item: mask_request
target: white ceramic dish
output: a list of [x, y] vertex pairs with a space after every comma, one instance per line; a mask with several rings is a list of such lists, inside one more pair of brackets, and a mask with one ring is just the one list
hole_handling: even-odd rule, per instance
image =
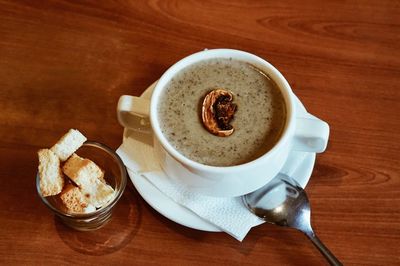
[[[311, 152], [321, 153], [325, 150], [329, 136], [329, 125], [321, 119], [309, 114], [303, 118], [297, 104], [297, 100], [284, 76], [266, 60], [248, 52], [232, 49], [210, 49], [192, 54], [180, 60], [171, 66], [160, 78], [153, 90], [151, 99], [128, 95], [121, 95], [117, 105], [117, 113], [118, 121], [126, 128], [136, 131], [144, 131], [148, 119], [152, 127], [147, 126], [147, 132], [153, 134], [153, 153], [156, 157], [163, 170], [174, 182], [181, 184], [196, 193], [214, 197], [234, 197], [246, 194], [260, 188], [275, 177], [283, 167], [292, 151]], [[168, 91], [170, 82], [186, 68], [211, 59], [222, 59], [242, 61], [258, 69], [275, 82], [285, 103], [285, 116], [283, 129], [272, 148], [253, 160], [242, 164], [226, 166], [218, 166], [202, 164], [185, 156], [168, 140], [167, 136], [163, 133], [161, 119], [162, 115], [159, 110]], [[195, 142], [200, 141], [197, 145], [208, 146], [201, 142], [215, 143], [218, 153], [222, 153], [226, 147], [225, 142], [229, 142], [228, 146], [238, 140], [239, 132], [231, 139], [218, 139], [203, 130], [195, 133], [204, 134]], [[187, 114], [191, 118], [178, 118], [184, 120], [184, 127], [190, 132], [193, 128], [187, 123], [200, 114], [190, 107]], [[187, 145], [191, 142], [190, 137], [183, 140], [182, 145]], [[237, 129], [244, 133], [244, 127], [240, 128], [237, 120]], [[244, 114], [243, 107], [239, 107], [240, 115]], [[173, 138], [177, 140], [182, 137], [179, 133]], [[139, 124], [131, 122], [139, 119]], [[258, 128], [257, 126], [248, 124], [252, 128]], [[195, 97], [204, 97], [201, 93]], [[181, 109], [179, 103], [175, 108]], [[208, 88], [200, 88], [199, 92]], [[236, 91], [242, 93], [242, 88]], [[235, 92], [234, 85], [231, 89]], [[201, 122], [196, 124], [201, 127]], [[192, 103], [192, 107], [197, 105]]]
[[[143, 176], [136, 174], [128, 169], [129, 176], [133, 184], [139, 193], [148, 204], [158, 212], [167, 218], [177, 223], [187, 227], [199, 230], [211, 232], [220, 232], [221, 230], [210, 223], [204, 220], [195, 214], [190, 210], [176, 203], [161, 192]], [[301, 152], [291, 152], [288, 160], [283, 169], [283, 172], [290, 172], [292, 177], [304, 188], [307, 184], [310, 178], [315, 161], [315, 153]], [[307, 117], [308, 114], [302, 103], [301, 103], [296, 96], [298, 112]], [[149, 99], [156, 83], [152, 83], [141, 96]], [[129, 130], [125, 129], [124, 132], [123, 138], [138, 136], [138, 134], [130, 134]], [[302, 162], [296, 169], [292, 169], [294, 164], [290, 163], [297, 160], [302, 160]], [[139, 154], [141, 153], [140, 149], [133, 151]]]

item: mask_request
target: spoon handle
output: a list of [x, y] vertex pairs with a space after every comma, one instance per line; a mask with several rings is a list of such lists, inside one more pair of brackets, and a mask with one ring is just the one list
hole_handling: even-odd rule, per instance
[[326, 259], [329, 263], [330, 265], [337, 266], [341, 266], [343, 265], [330, 251], [322, 242], [317, 236], [315, 233], [311, 232], [312, 233], [306, 233], [306, 235], [318, 249], [321, 253]]

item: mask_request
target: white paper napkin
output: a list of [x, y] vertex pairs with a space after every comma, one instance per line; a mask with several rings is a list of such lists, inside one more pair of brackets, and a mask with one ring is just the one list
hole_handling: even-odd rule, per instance
[[[172, 181], [162, 170], [154, 157], [151, 138], [144, 139], [140, 139], [133, 137], [124, 138], [122, 145], [118, 148], [117, 153], [121, 158], [127, 168], [146, 179], [158, 189], [172, 200], [190, 210], [196, 215], [209, 222], [240, 241], [242, 241], [252, 227], [256, 226], [264, 222], [245, 208], [240, 197], [232, 198], [211, 197], [192, 192], [183, 186]], [[291, 161], [295, 166], [289, 167], [291, 171], [284, 174], [290, 175], [304, 159], [304, 156], [299, 159], [297, 154], [296, 159]]]

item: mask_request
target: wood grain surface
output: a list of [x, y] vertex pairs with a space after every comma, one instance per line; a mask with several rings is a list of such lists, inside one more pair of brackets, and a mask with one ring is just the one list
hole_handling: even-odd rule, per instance
[[50, 146], [69, 128], [78, 128], [90, 138], [106, 144], [115, 149], [121, 144], [123, 128], [118, 124], [115, 111], [119, 96], [123, 94], [139, 95], [170, 66], [179, 59], [205, 48], [233, 48], [248, 51], [266, 59], [282, 72], [308, 110], [329, 123], [331, 128], [330, 142], [326, 152], [317, 156], [316, 165], [307, 189], [312, 206], [312, 219], [314, 228], [324, 242], [345, 265], [400, 265], [400, 1], [194, 1], [1, 1], [0, 7], [0, 265], [79, 264], [188, 265], [324, 265], [325, 261], [304, 235], [294, 230], [265, 225], [253, 228], [242, 243], [223, 233], [210, 233], [189, 229], [170, 221], [151, 208], [129, 184], [110, 224], [100, 230], [87, 233], [77, 232], [65, 226], [49, 212], [36, 194], [37, 149]]

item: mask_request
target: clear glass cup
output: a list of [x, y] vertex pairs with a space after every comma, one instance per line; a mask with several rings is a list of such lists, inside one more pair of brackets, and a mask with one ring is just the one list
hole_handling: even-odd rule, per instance
[[107, 223], [111, 218], [113, 208], [121, 197], [125, 189], [127, 181], [127, 175], [125, 166], [119, 156], [112, 150], [103, 144], [91, 141], [86, 141], [75, 153], [84, 158], [90, 159], [105, 171], [105, 180], [115, 191], [114, 198], [105, 205], [93, 212], [80, 214], [74, 213], [69, 213], [58, 195], [46, 197], [43, 197], [40, 192], [39, 180], [39, 174], [37, 174], [36, 181], [36, 185], [38, 193], [44, 204], [68, 226], [81, 231], [88, 231], [98, 229]]

